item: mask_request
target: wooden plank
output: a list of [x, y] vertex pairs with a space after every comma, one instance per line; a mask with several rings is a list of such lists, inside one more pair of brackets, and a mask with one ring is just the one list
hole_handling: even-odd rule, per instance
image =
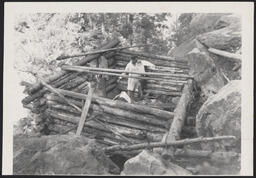
[[86, 117], [88, 113], [91, 102], [94, 89], [95, 88], [92, 88], [90, 83], [87, 85], [89, 86], [89, 90], [87, 98], [85, 103], [83, 109], [80, 120], [78, 126], [76, 134], [78, 137], [81, 133], [86, 119]]

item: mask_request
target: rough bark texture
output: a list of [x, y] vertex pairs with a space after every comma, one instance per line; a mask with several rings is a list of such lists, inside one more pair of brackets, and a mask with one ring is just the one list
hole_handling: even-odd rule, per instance
[[[187, 85], [184, 87], [182, 95], [174, 111], [174, 117], [170, 128], [168, 133], [167, 133], [165, 137], [163, 137], [162, 142], [170, 142], [181, 139], [180, 138], [180, 134], [182, 129], [183, 128], [187, 112], [188, 105], [190, 104], [193, 98], [193, 81], [191, 80], [189, 80]], [[173, 157], [174, 151], [173, 153], [173, 149], [164, 149], [162, 155], [165, 157]]]

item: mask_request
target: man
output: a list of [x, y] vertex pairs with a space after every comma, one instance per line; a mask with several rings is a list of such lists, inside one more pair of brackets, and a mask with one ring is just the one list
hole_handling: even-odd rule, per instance
[[[135, 78], [128, 78], [128, 87], [127, 85], [128, 94], [133, 101], [135, 92], [138, 92], [139, 96], [139, 98], [141, 98], [143, 93], [142, 92], [141, 84], [139, 79]], [[144, 67], [142, 68], [141, 66], [137, 65], [137, 60], [136, 56], [132, 56], [131, 59], [131, 60], [126, 66], [125, 71], [130, 72], [145, 72]], [[142, 75], [137, 74], [133, 74], [130, 73], [128, 74], [129, 76], [133, 76], [137, 77]], [[121, 77], [119, 77], [119, 80], [123, 78]], [[124, 73], [122, 74], [126, 74], [128, 73]]]

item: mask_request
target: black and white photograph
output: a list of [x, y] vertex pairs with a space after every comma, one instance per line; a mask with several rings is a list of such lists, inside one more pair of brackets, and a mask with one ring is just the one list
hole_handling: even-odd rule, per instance
[[253, 82], [253, 3], [234, 3], [232, 8], [229, 3], [198, 3], [188, 2], [191, 6], [186, 6], [182, 3], [113, 2], [47, 3], [16, 3], [5, 3], [5, 15], [3, 121], [3, 169], [3, 174], [24, 175], [111, 175], [131, 176], [140, 175], [150, 176], [155, 175], [166, 176], [217, 175], [252, 175], [253, 116], [252, 110]]

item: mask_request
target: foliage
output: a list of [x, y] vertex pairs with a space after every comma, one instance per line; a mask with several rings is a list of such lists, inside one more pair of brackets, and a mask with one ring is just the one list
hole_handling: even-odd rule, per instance
[[176, 46], [178, 46], [185, 41], [186, 41], [193, 37], [194, 35], [190, 28], [190, 23], [195, 14], [196, 13], [182, 13], [177, 20], [174, 34], [172, 35], [172, 39], [174, 42]]
[[32, 14], [19, 14], [15, 20], [15, 55], [16, 53], [15, 68], [19, 71], [26, 72], [25, 80], [29, 81], [33, 81], [29, 71], [33, 71], [38, 73], [41, 75], [48, 75], [59, 70], [58, 68], [62, 63], [55, 60], [58, 56], [63, 55], [80, 53], [90, 51], [104, 43], [106, 41], [114, 37], [118, 37], [122, 41], [122, 45], [153, 44], [148, 46], [141, 50], [152, 53], [165, 54], [168, 52], [168, 44], [162, 32], [168, 28], [166, 21], [171, 15], [166, 13], [156, 14], [136, 13], [134, 14], [126, 13], [68, 13], [64, 14], [56, 13], [36, 13]]

